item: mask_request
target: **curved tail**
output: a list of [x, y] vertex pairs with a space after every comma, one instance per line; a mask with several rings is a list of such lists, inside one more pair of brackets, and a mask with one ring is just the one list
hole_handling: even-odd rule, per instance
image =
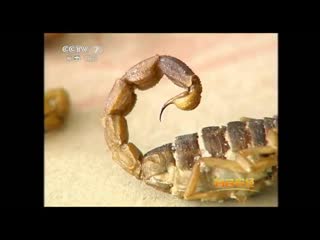
[[105, 129], [105, 138], [108, 146], [112, 153], [113, 159], [117, 162], [128, 172], [140, 179], [142, 154], [133, 143], [129, 142], [129, 136], [127, 124], [125, 116], [131, 112], [136, 102], [136, 98], [135, 89], [146, 90], [156, 85], [165, 74], [175, 85], [185, 89], [185, 91], [170, 99], [162, 106], [160, 113], [160, 121], [163, 112], [167, 106], [173, 104], [178, 108], [182, 110], [193, 110], [200, 104], [202, 88], [199, 77], [182, 61], [172, 56], [164, 56], [156, 55], [140, 62], [131, 68], [119, 79], [115, 83], [107, 98], [104, 112], [103, 125]]

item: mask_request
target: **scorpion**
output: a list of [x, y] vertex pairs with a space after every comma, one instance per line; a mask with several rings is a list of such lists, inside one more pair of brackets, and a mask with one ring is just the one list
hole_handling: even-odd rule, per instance
[[[160, 118], [167, 106], [173, 104], [179, 109], [187, 111], [193, 110], [199, 105], [202, 91], [202, 85], [199, 77], [182, 61], [172, 56], [162, 55], [157, 54], [138, 63], [129, 69], [122, 77], [117, 79], [107, 97], [101, 121], [103, 126], [105, 141], [112, 154], [112, 159], [117, 163], [127, 172], [142, 181], [158, 190], [168, 193], [185, 200], [212, 201], [222, 201], [232, 199], [242, 202], [246, 201], [248, 197], [274, 184], [278, 170], [278, 120], [277, 116], [255, 119], [242, 116], [239, 121], [233, 121], [224, 126], [212, 126], [206, 127], [201, 130], [203, 144], [205, 149], [200, 149], [199, 134], [195, 133], [177, 136], [173, 143], [168, 143], [147, 152], [143, 154], [135, 144], [129, 141], [129, 134], [127, 122], [125, 117], [130, 113], [135, 105], [137, 97], [135, 93], [136, 89], [143, 91], [154, 87], [164, 75], [176, 85], [186, 90], [170, 99], [161, 107]], [[235, 188], [220, 188], [213, 182], [218, 179], [253, 179], [254, 183], [251, 189]]]

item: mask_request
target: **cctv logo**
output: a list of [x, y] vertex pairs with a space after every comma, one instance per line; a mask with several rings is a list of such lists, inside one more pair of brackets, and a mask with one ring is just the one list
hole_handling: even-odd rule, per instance
[[88, 48], [88, 46], [81, 46], [75, 45], [77, 46], [64, 46], [62, 47], [62, 51], [65, 53], [74, 53], [87, 52]]
[[62, 47], [62, 52], [67, 53], [86, 53], [90, 52], [92, 54], [100, 54], [104, 51], [103, 50], [101, 46], [96, 46], [88, 47], [90, 46], [73, 45], [69, 46], [67, 45]]
[[67, 45], [62, 47], [62, 52], [66, 54], [67, 54], [66, 60], [69, 61], [78, 61], [81, 59], [80, 55], [85, 54], [84, 58], [86, 61], [93, 62], [97, 60], [97, 55], [99, 55], [103, 52], [103, 48], [100, 46], [95, 46], [89, 47], [91, 46], [73, 45]]

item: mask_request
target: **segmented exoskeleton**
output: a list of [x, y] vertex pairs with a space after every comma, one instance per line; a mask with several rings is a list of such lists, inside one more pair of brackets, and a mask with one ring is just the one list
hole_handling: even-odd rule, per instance
[[[200, 80], [187, 65], [180, 60], [170, 56], [161, 56], [157, 55], [140, 62], [127, 71], [121, 78], [116, 81], [107, 98], [102, 121], [104, 128], [105, 140], [112, 154], [112, 158], [126, 171], [155, 188], [187, 200], [209, 200], [214, 201], [232, 198], [242, 201], [252, 194], [273, 183], [277, 173], [277, 151], [278, 147], [277, 138], [277, 118], [251, 119], [242, 117], [240, 121], [229, 122], [226, 126], [216, 127], [215, 126], [203, 128], [201, 132], [204, 149], [200, 149], [199, 134], [195, 133], [176, 137], [175, 141], [154, 149], [143, 155], [137, 147], [129, 141], [129, 135], [125, 116], [130, 113], [134, 106], [136, 101], [135, 89], [146, 90], [156, 85], [165, 74], [174, 84], [187, 90], [168, 100], [163, 106], [160, 113], [160, 121], [162, 112], [168, 105], [173, 104], [181, 110], [191, 110], [197, 107], [200, 103], [202, 88]], [[238, 179], [240, 184], [243, 179], [253, 179], [255, 184], [246, 189], [238, 187], [228, 188], [225, 184], [223, 189], [214, 182], [217, 180]]]

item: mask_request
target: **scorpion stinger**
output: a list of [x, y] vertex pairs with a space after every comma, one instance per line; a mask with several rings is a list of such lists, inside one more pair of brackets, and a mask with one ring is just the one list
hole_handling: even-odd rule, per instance
[[177, 107], [182, 110], [192, 110], [196, 108], [199, 104], [201, 99], [202, 86], [199, 78], [196, 74], [191, 77], [191, 86], [187, 88], [187, 91], [183, 92], [180, 94], [168, 100], [163, 106], [160, 112], [160, 122], [161, 120], [161, 116], [163, 112], [168, 105], [173, 104]]
[[189, 91], [185, 91], [187, 92], [184, 92], [170, 99], [165, 103], [161, 109], [160, 114], [159, 120], [161, 121], [161, 117], [163, 112], [167, 107], [168, 106], [172, 104], [175, 104], [175, 100], [183, 98], [189, 94]]

